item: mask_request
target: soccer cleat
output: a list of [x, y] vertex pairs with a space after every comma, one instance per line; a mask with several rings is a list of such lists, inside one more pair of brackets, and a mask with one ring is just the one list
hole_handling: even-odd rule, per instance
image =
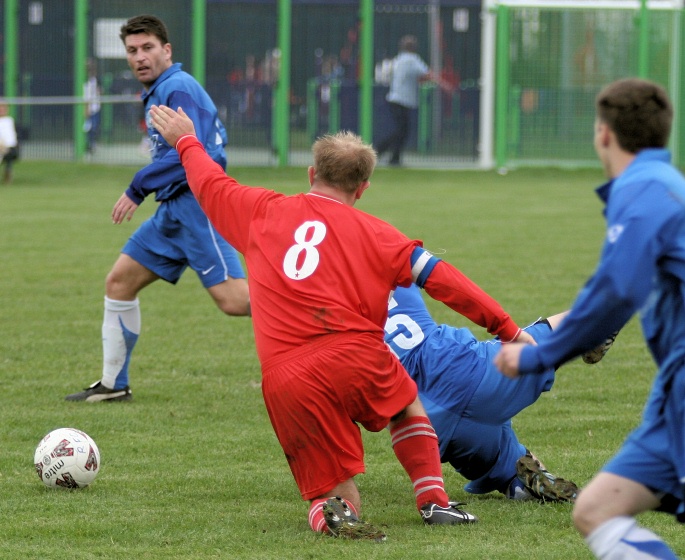
[[110, 402], [119, 401], [128, 401], [132, 399], [132, 392], [128, 386], [121, 389], [110, 389], [102, 385], [99, 380], [87, 388], [80, 392], [68, 395], [64, 399], [68, 401], [78, 401], [95, 402], [106, 401]]
[[575, 502], [578, 492], [578, 488], [576, 484], [559, 477], [556, 477], [543, 468], [538, 460], [529, 454], [519, 458], [517, 462], [517, 477], [523, 484], [526, 490], [535, 498], [543, 502]]
[[601, 344], [592, 350], [587, 352], [582, 355], [582, 360], [587, 364], [595, 364], [599, 362], [609, 350], [613, 344], [618, 334], [618, 330], [610, 336]]
[[340, 497], [334, 497], [327, 500], [323, 505], [322, 511], [327, 525], [330, 532], [334, 537], [359, 540], [372, 540], [376, 542], [384, 542], [386, 539], [386, 535], [375, 527], [359, 519], [349, 507], [345, 500]]
[[453, 525], [474, 523], [478, 521], [477, 517], [465, 511], [457, 508], [465, 503], [455, 502], [449, 502], [447, 507], [440, 506], [434, 503], [430, 503], [422, 506], [420, 512], [425, 524], [430, 525]]
[[535, 499], [533, 495], [528, 491], [522, 481], [517, 477], [519, 476], [514, 476], [504, 493], [505, 497], [512, 500], [520, 501], [524, 501], [531, 500]]

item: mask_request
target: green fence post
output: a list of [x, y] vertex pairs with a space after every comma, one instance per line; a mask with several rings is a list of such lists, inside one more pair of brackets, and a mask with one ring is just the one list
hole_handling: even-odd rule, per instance
[[[5, 60], [4, 75], [4, 90], [3, 95], [6, 97], [16, 97], [18, 92], [18, 39], [19, 19], [18, 0], [5, 0], [4, 11], [4, 56]], [[14, 106], [9, 108], [11, 115], [16, 118], [16, 109]]]
[[273, 143], [277, 154], [279, 167], [288, 165], [290, 141], [290, 82], [291, 60], [291, 29], [292, 9], [291, 0], [278, 0], [278, 46], [279, 50], [278, 69], [278, 76], [275, 90], [273, 124]]
[[[74, 26], [75, 30], [74, 45], [74, 78], [73, 86], [74, 96], [83, 98], [84, 86], [87, 74], [86, 69], [88, 35], [88, 0], [74, 0]], [[73, 109], [73, 131], [74, 159], [79, 160], [84, 156], [86, 145], [86, 137], [84, 133], [85, 113], [85, 104], [74, 104]]]
[[360, 0], [360, 19], [361, 23], [360, 38], [360, 57], [359, 118], [359, 135], [365, 142], [371, 143], [373, 134], [373, 102], [374, 68], [373, 54], [374, 48], [374, 0]]
[[193, 0], [192, 11], [192, 75], [201, 85], [205, 86], [206, 78], [206, 0]]
[[419, 153], [423, 154], [427, 153], [428, 149], [429, 139], [431, 134], [432, 112], [432, 95], [435, 89], [434, 83], [422, 83], [419, 89], [418, 123], [417, 144]]
[[648, 77], [649, 71], [649, 10], [647, 4], [647, 0], [641, 0], [638, 25], [639, 25], [638, 54], [638, 76], [645, 79]]
[[340, 129], [341, 116], [340, 101], [340, 88], [341, 84], [339, 80], [334, 79], [330, 81], [329, 121], [329, 125], [328, 127], [329, 133], [337, 133]]
[[318, 78], [312, 78], [307, 81], [306, 108], [307, 106], [306, 124], [307, 136], [310, 142], [313, 143], [318, 132], [319, 124], [319, 116], [318, 87]]

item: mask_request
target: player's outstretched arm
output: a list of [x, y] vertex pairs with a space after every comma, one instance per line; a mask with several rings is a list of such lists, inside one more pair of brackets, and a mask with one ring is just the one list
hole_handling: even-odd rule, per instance
[[177, 111], [163, 105], [156, 106], [152, 105], [150, 111], [153, 125], [170, 145], [175, 147], [180, 139], [184, 136], [196, 136], [195, 129], [192, 121], [186, 114], [180, 106]]

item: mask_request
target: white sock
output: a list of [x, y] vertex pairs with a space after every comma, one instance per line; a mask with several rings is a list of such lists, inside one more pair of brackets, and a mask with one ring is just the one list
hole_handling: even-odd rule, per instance
[[677, 556], [670, 549], [656, 534], [638, 525], [633, 517], [622, 516], [613, 518], [603, 523], [589, 535], [585, 539], [589, 547], [596, 557], [601, 560], [677, 560]]
[[102, 328], [103, 356], [103, 373], [101, 383], [106, 387], [119, 389], [128, 385], [128, 367], [131, 354], [139, 335], [141, 322], [139, 300], [129, 301], [112, 300], [105, 296], [104, 317]]

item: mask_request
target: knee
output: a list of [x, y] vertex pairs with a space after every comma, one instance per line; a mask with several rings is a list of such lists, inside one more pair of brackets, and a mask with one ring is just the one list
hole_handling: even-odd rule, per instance
[[128, 298], [123, 296], [129, 291], [126, 290], [127, 284], [127, 280], [125, 275], [118, 273], [116, 267], [107, 274], [105, 281], [105, 293], [109, 298], [117, 300], [125, 300]]
[[219, 309], [228, 316], [250, 316], [251, 313], [248, 286], [246, 280], [234, 280], [231, 285], [231, 289], [226, 291], [221, 297], [215, 298], [216, 303]]
[[598, 504], [594, 504], [592, 496], [581, 492], [576, 501], [572, 513], [572, 518], [574, 525], [577, 530], [583, 537], [587, 537], [590, 533], [604, 521], [601, 515], [602, 508]]

